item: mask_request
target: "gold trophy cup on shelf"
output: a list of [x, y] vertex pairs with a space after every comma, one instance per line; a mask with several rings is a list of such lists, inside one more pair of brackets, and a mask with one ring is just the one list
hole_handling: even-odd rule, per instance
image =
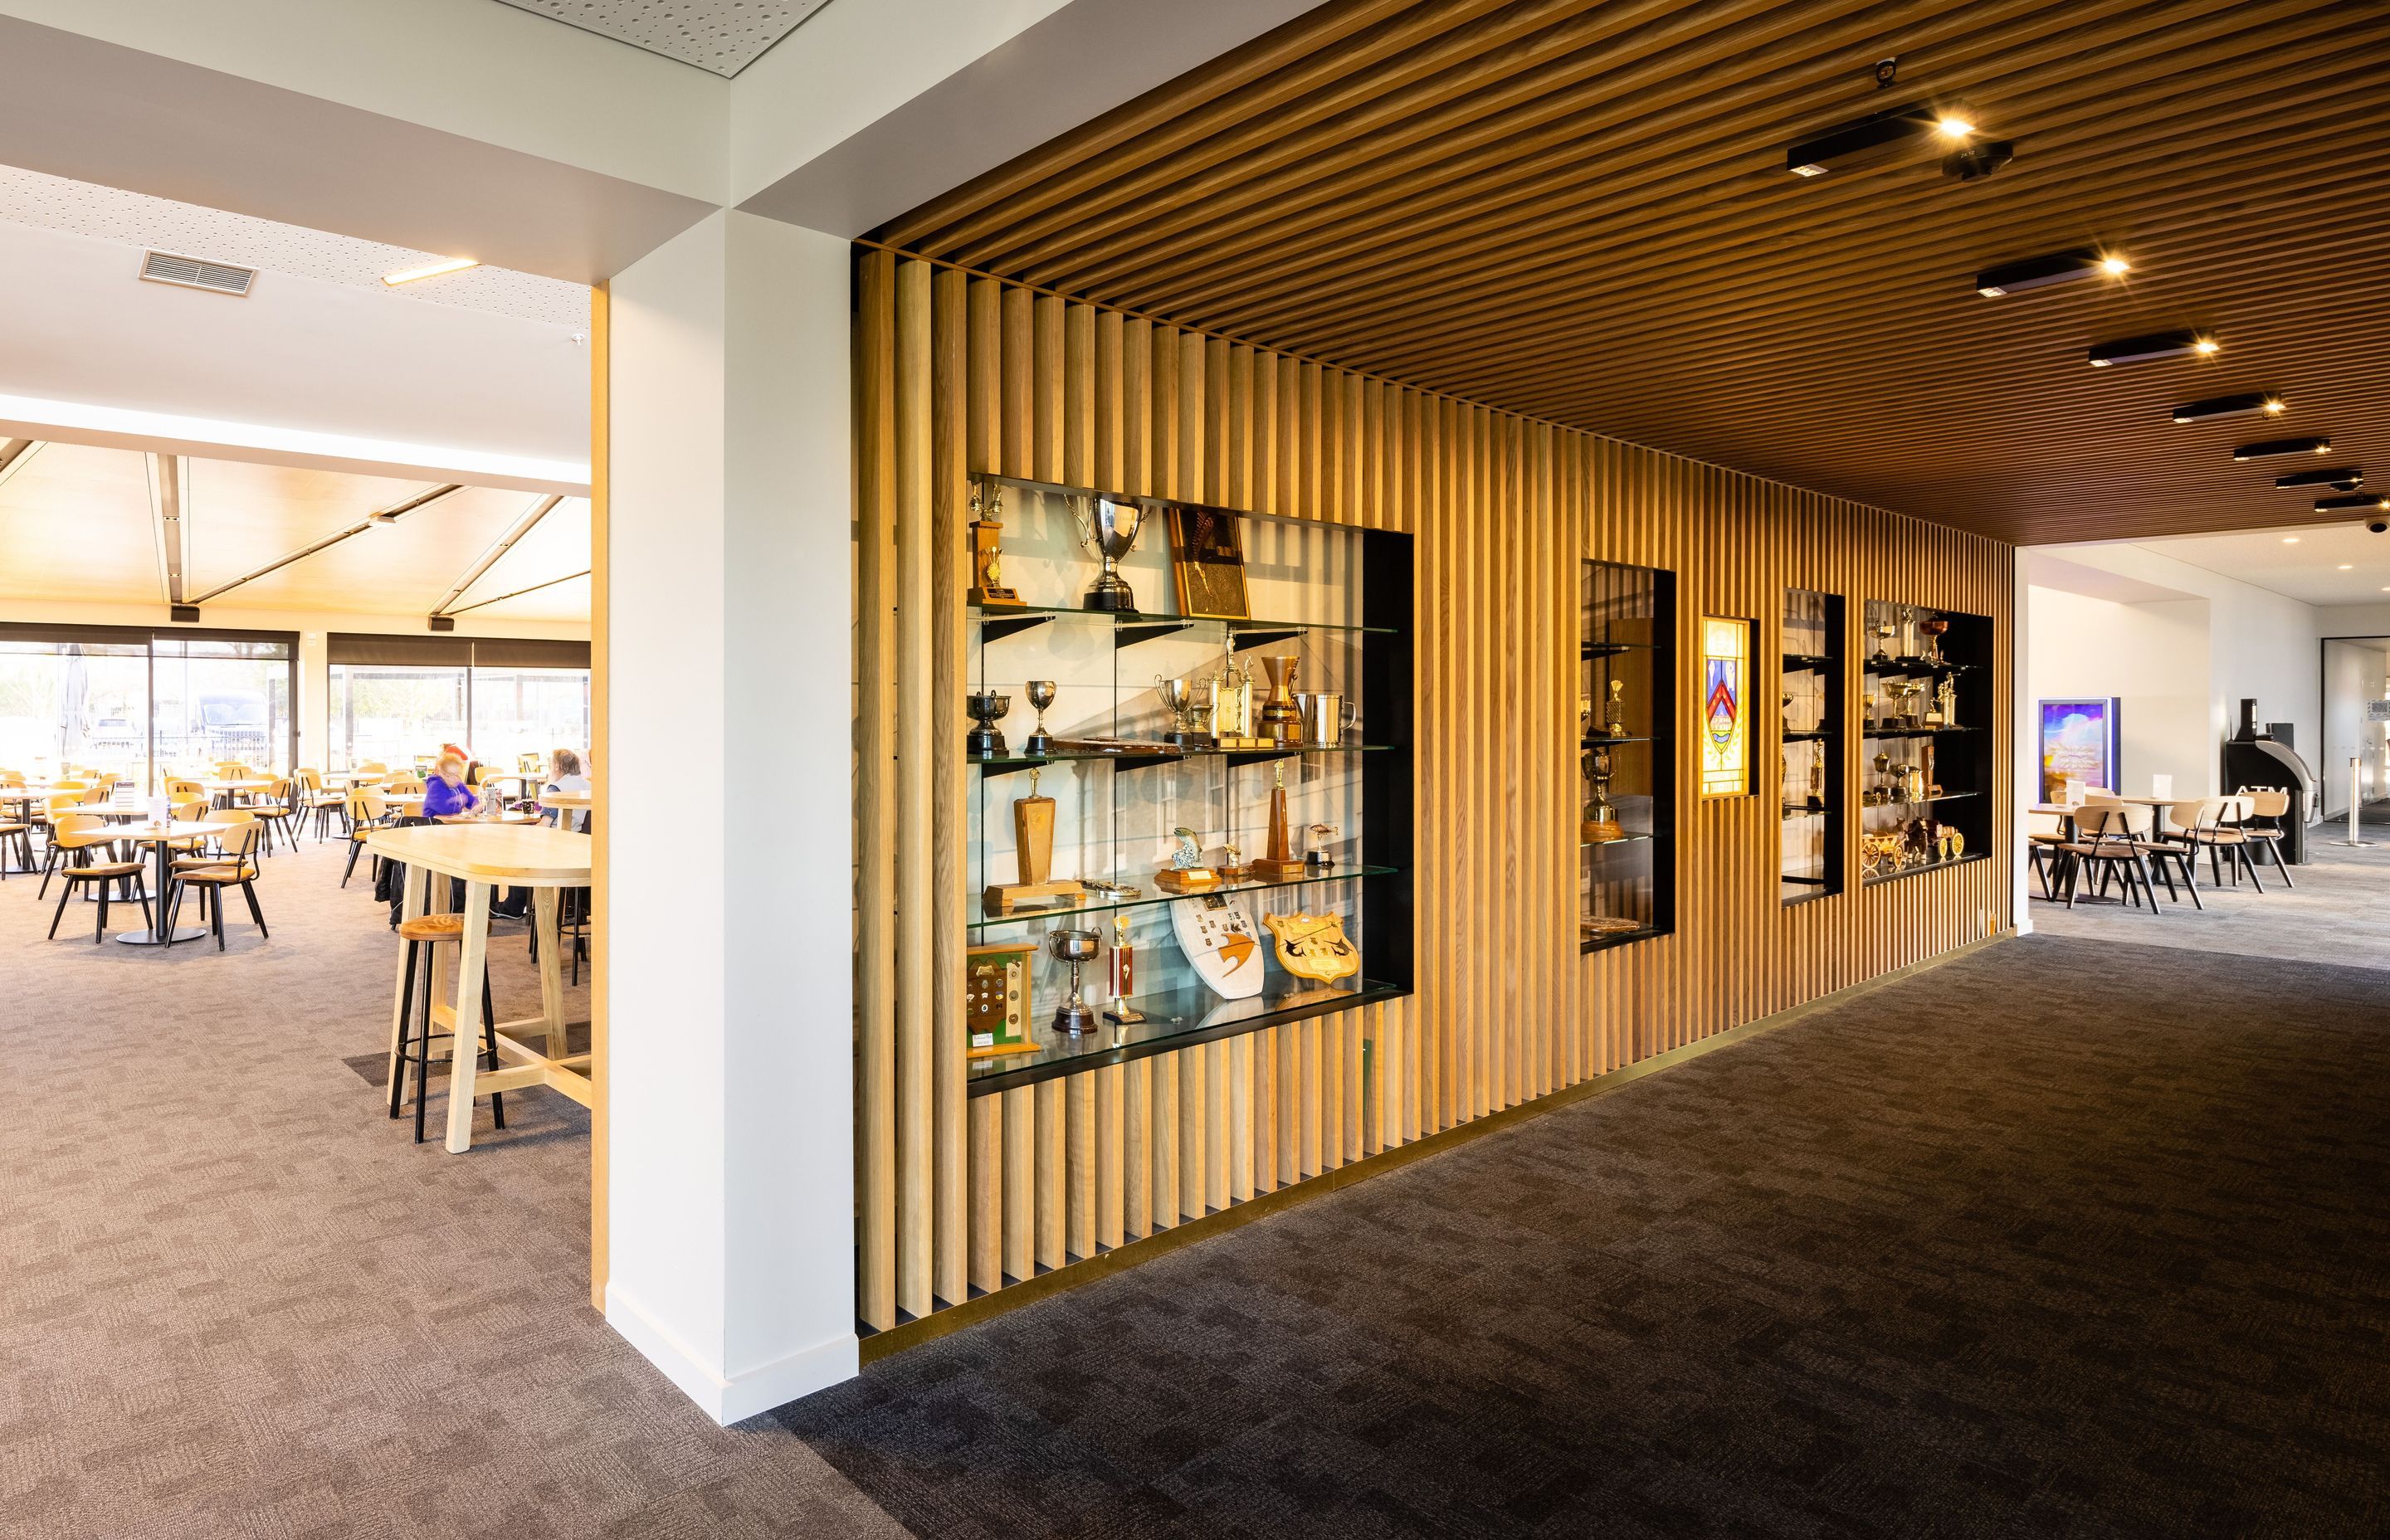
[[1299, 658], [1292, 656], [1265, 655], [1261, 660], [1269, 680], [1270, 691], [1259, 712], [1259, 733], [1279, 746], [1300, 743], [1303, 735], [1302, 715], [1291, 691], [1299, 665]]
[[1581, 843], [1600, 843], [1614, 841], [1625, 838], [1617, 812], [1607, 794], [1613, 769], [1609, 746], [1598, 743], [1582, 755], [1584, 773], [1588, 785], [1589, 798], [1583, 810], [1580, 830]]
[[1084, 546], [1100, 560], [1100, 571], [1083, 596], [1083, 608], [1087, 610], [1120, 613], [1137, 610], [1132, 588], [1119, 574], [1118, 563], [1132, 552], [1146, 518], [1146, 509], [1136, 502], [1105, 497], [1074, 495], [1068, 499]]

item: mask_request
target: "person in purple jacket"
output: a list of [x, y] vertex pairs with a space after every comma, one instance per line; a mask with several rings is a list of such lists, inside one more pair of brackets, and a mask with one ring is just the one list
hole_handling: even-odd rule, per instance
[[464, 821], [488, 815], [488, 803], [467, 785], [467, 763], [452, 753], [441, 756], [430, 777], [426, 781], [422, 817], [445, 822]]

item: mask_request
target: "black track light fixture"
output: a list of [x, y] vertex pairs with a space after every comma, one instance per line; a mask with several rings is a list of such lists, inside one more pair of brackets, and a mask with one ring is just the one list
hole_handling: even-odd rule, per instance
[[2360, 467], [2338, 467], [2294, 472], [2278, 477], [2274, 484], [2279, 489], [2293, 489], [2321, 486], [2329, 486], [2340, 492], [2353, 492], [2364, 485], [2364, 472]]
[[2268, 441], [2236, 447], [2232, 456], [2235, 462], [2246, 462], [2258, 459], [2306, 454], [2328, 454], [2332, 446], [2331, 439], [2324, 437], [2308, 437]]
[[2097, 276], [2120, 276], [2131, 269], [2127, 259], [2088, 248], [2027, 259], [1985, 269], [1974, 277], [1976, 291], [1985, 299], [2024, 293]]
[[2215, 339], [2195, 330], [2184, 329], [2120, 340], [2093, 346], [2087, 356], [2094, 368], [2189, 356], [2211, 356], [2220, 350]]
[[1786, 170], [1798, 177], [1812, 178], [1830, 173], [1858, 170], [1906, 158], [1922, 145], [1965, 146], [1977, 132], [1972, 112], [1958, 104], [1941, 107], [1914, 103], [1832, 127], [1787, 147]]
[[2205, 399], [2173, 407], [2170, 414], [2172, 421], [2181, 424], [2247, 416], [2278, 416], [2287, 409], [2287, 404], [2281, 397], [2271, 392], [2258, 392]]
[[2314, 511], [2320, 513], [2341, 513], [2368, 510], [2390, 512], [2390, 496], [2372, 494], [2333, 496], [2317, 499], [2313, 505]]

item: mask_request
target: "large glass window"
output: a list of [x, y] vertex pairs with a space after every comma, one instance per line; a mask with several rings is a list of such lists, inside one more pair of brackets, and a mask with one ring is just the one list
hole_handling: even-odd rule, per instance
[[553, 668], [487, 668], [475, 666], [470, 682], [472, 737], [466, 740], [480, 758], [492, 765], [511, 766], [525, 753], [543, 759], [557, 747], [585, 752], [589, 735], [590, 672], [586, 669]]
[[330, 665], [331, 768], [344, 771], [365, 763], [377, 763], [394, 769], [411, 765], [418, 755], [436, 753], [443, 743], [466, 741], [469, 668], [336, 664]]
[[290, 637], [258, 634], [148, 633], [137, 628], [0, 626], [0, 767], [47, 779], [70, 766], [118, 778], [150, 792], [171, 773], [207, 773], [216, 763], [236, 760], [276, 774], [289, 773], [292, 750], [293, 651]]

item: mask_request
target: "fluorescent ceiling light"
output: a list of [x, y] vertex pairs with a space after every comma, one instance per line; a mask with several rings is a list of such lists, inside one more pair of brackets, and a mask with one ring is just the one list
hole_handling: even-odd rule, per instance
[[2129, 264], [2120, 257], [2107, 256], [2093, 249], [2081, 249], [2031, 258], [1989, 268], [1978, 274], [1974, 280], [1977, 292], [1986, 298], [2027, 292], [2097, 276], [2115, 276], [2129, 270]]
[[2237, 462], [2308, 453], [2319, 455], [2329, 453], [2332, 445], [2330, 438], [2318, 436], [2261, 442], [2236, 447], [2232, 458]]
[[2090, 364], [2097, 368], [2120, 364], [2160, 360], [2195, 354], [2214, 354], [2219, 348], [2214, 340], [2193, 330], [2184, 329], [2121, 340], [2092, 346], [2088, 354]]
[[394, 287], [479, 266], [477, 259], [464, 258], [450, 258], [423, 266], [384, 275], [382, 281], [385, 285]]
[[2277, 416], [2286, 410], [2286, 404], [2281, 396], [2268, 392], [2257, 392], [2200, 400], [2177, 406], [2171, 410], [2171, 419], [2178, 423], [2189, 423], [2219, 418], [2257, 415]]

